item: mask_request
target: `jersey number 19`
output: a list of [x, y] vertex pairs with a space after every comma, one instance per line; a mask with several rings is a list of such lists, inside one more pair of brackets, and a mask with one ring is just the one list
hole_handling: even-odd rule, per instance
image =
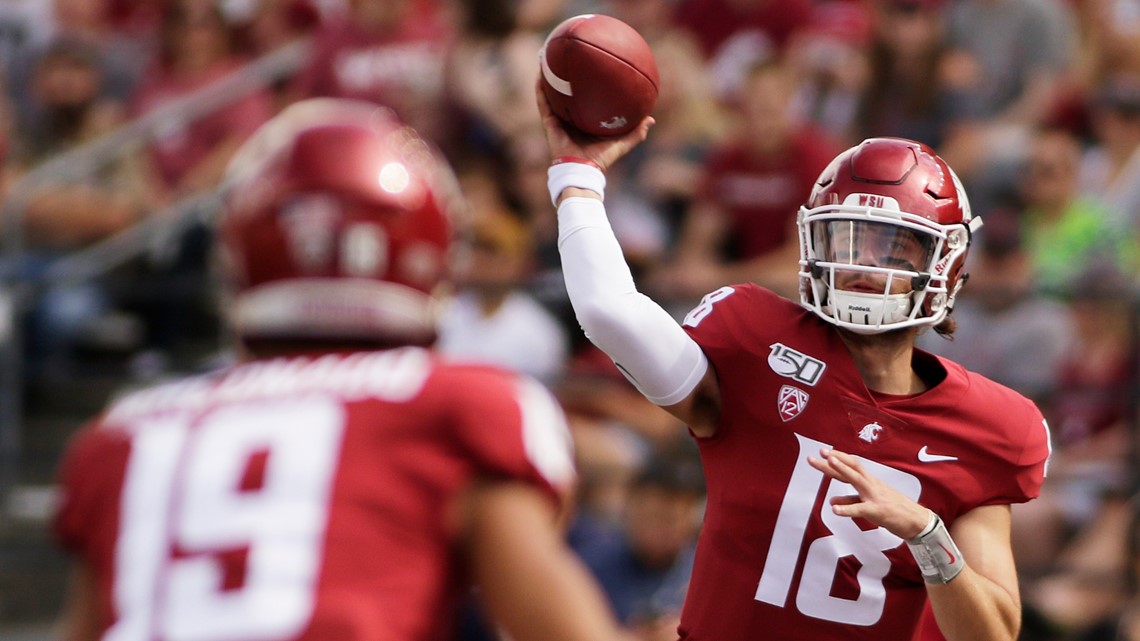
[[[115, 551], [114, 605], [120, 617], [104, 638], [108, 641], [143, 641], [156, 637], [172, 641], [235, 639], [269, 641], [296, 636], [311, 619], [329, 509], [329, 497], [339, 458], [345, 420], [343, 406], [328, 398], [302, 398], [273, 404], [254, 403], [220, 408], [193, 423], [184, 416], [148, 419], [134, 431], [121, 502], [120, 532]], [[247, 549], [244, 579], [239, 587], [226, 589], [220, 553]], [[244, 490], [241, 484], [254, 458], [265, 456], [264, 476], [256, 488]]]

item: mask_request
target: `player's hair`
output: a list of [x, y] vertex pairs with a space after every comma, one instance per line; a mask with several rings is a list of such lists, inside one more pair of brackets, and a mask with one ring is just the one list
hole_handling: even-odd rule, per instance
[[944, 319], [933, 327], [935, 332], [944, 338], [948, 339], [952, 339], [957, 329], [957, 321], [953, 318], [952, 314], [948, 314]]

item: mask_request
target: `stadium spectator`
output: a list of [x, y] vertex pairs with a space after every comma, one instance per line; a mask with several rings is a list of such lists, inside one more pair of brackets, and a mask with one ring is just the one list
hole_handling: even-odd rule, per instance
[[939, 149], [949, 118], [947, 94], [942, 74], [947, 48], [944, 30], [945, 1], [941, 0], [887, 0], [878, 4], [874, 13], [873, 40], [869, 56], [869, 77], [860, 100], [857, 116], [857, 137], [880, 136], [897, 136], [918, 140]]
[[786, 55], [794, 76], [799, 79], [792, 108], [804, 119], [815, 124], [837, 141], [848, 144], [855, 134], [855, 123], [860, 101], [869, 79], [872, 26], [871, 8], [863, 3], [844, 0], [827, 0], [814, 3], [811, 19], [808, 24], [794, 33], [789, 43]]
[[1031, 258], [1023, 244], [1018, 209], [1011, 207], [991, 210], [985, 215], [986, 225], [978, 232], [978, 249], [971, 253], [969, 266], [972, 278], [955, 306], [953, 314], [958, 321], [958, 328], [952, 341], [931, 332], [920, 337], [919, 345], [1023, 394], [1046, 408], [1059, 385], [1061, 362], [1072, 347], [1076, 338], [1072, 316], [1065, 302], [1046, 295], [1041, 291]]
[[[1135, 384], [1136, 363], [1130, 302], [1120, 295], [1132, 289], [1130, 282], [1110, 264], [1092, 263], [1085, 267], [1065, 290], [1074, 321], [1075, 336], [1058, 363], [1056, 388], [1044, 403], [1055, 445], [1049, 480], [1039, 500], [1015, 510], [1015, 550], [1024, 561], [1024, 575], [1032, 580], [1055, 571], [1058, 558], [1071, 540], [1078, 537], [1080, 531], [1093, 525], [1099, 513], [1110, 503], [1126, 500], [1130, 489], [1129, 468], [1129, 396]], [[1063, 567], [1059, 570], [1080, 573], [1081, 567]]]
[[1123, 229], [1140, 238], [1140, 73], [1125, 75], [1117, 75], [1107, 79], [1097, 88], [1090, 101], [1091, 143], [1084, 148], [1079, 170], [1078, 189], [1082, 197], [1098, 199], [1108, 207]]
[[1042, 129], [1036, 133], [1029, 149], [1024, 173], [1019, 185], [1022, 200], [1025, 204], [1022, 233], [1039, 284], [1047, 292], [1060, 296], [1075, 278], [1095, 261], [1106, 260], [1123, 273], [1136, 275], [1138, 252], [1136, 238], [1120, 221], [1119, 217], [1095, 198], [1080, 193], [1078, 180], [1081, 152], [1079, 141], [1069, 132], [1058, 129]]
[[318, 27], [321, 21], [321, 14], [311, 0], [257, 0], [249, 10], [249, 14], [239, 21], [242, 29], [244, 46], [253, 55], [269, 53], [308, 35]]
[[125, 31], [114, 22], [112, 12], [112, 0], [51, 0], [53, 7], [53, 37], [66, 37], [87, 40], [95, 50], [105, 78], [104, 93], [122, 103], [127, 100], [158, 46], [157, 37], [152, 31], [149, 38]]
[[947, 36], [951, 54], [953, 85], [958, 103], [955, 117], [993, 123], [1032, 125], [1041, 123], [1055, 100], [1057, 89], [1070, 71], [1076, 44], [1075, 27], [1071, 8], [1067, 4], [1054, 0], [964, 0], [947, 6]]
[[314, 35], [313, 52], [308, 62], [298, 75], [293, 91], [297, 98], [324, 96], [367, 100], [393, 109], [400, 117], [452, 155], [449, 145], [454, 134], [451, 115], [445, 107], [445, 72], [447, 56], [454, 37], [453, 28], [439, 3], [414, 0], [349, 0], [347, 12], [323, 22]]
[[928, 600], [941, 630], [953, 641], [1014, 640], [1021, 625], [1016, 568], [1009, 542], [1010, 505], [1037, 497], [1049, 452], [1048, 434], [1038, 407], [1018, 393], [914, 348], [916, 334], [922, 327], [953, 333], [952, 308], [975, 222], [960, 182], [931, 148], [903, 139], [870, 139], [840, 154], [820, 176], [798, 219], [805, 267], [800, 305], [748, 282], [723, 287], [707, 295], [680, 324], [637, 289], [604, 213], [605, 170], [648, 135], [651, 117], [623, 138], [585, 142], [572, 140], [538, 91], [552, 157], [585, 159], [550, 166], [549, 193], [557, 206], [566, 287], [587, 337], [607, 353], [644, 395], [685, 423], [700, 449], [709, 495], [692, 577], [678, 631], [681, 638], [750, 639], [759, 635], [790, 640], [913, 638]]
[[1136, 511], [1135, 499], [1108, 497], [1089, 523], [1074, 535], [1051, 563], [1052, 569], [1047, 575], [1025, 583], [1023, 590], [1027, 619], [1034, 623], [1035, 635], [1027, 635], [1029, 641], [1063, 641], [1069, 639], [1084, 641], [1134, 641], [1140, 637], [1136, 622], [1137, 604], [1133, 584], [1135, 556], [1132, 548], [1135, 535]]
[[[24, 252], [18, 265], [10, 264], [25, 282], [38, 283], [52, 261], [130, 227], [148, 214], [156, 204], [141, 157], [131, 153], [84, 174], [43, 176], [28, 184], [20, 182], [59, 154], [73, 150], [124, 123], [123, 107], [103, 95], [102, 88], [104, 80], [93, 46], [85, 41], [63, 37], [44, 49], [31, 72], [31, 100], [28, 117], [14, 128], [3, 181], [21, 203]], [[136, 347], [142, 337], [138, 320], [122, 313], [105, 282], [49, 283], [36, 296], [26, 324], [25, 357], [29, 379], [38, 383], [58, 379], [74, 369], [77, 351], [90, 348], [119, 351]]]
[[697, 455], [690, 450], [679, 450], [675, 453], [654, 452], [631, 480], [619, 523], [599, 533], [578, 552], [606, 593], [617, 617], [642, 640], [676, 639], [676, 628], [691, 574], [696, 537], [700, 525], [704, 486]]
[[61, 637], [76, 641], [114, 637], [144, 628], [164, 637], [210, 640], [246, 638], [414, 641], [447, 638], [458, 601], [472, 578], [501, 626], [518, 641], [604, 641], [623, 637], [596, 585], [564, 543], [557, 520], [575, 477], [564, 419], [553, 398], [536, 381], [490, 367], [444, 365], [425, 347], [435, 339], [433, 294], [446, 275], [450, 216], [461, 204], [450, 172], [419, 138], [371, 104], [321, 100], [293, 105], [251, 140], [234, 161], [219, 232], [231, 302], [229, 317], [244, 354], [243, 363], [222, 371], [127, 394], [74, 438], [61, 467], [63, 500], [54, 525], [62, 543], [75, 555], [74, 585]]
[[611, 204], [611, 214], [618, 223], [627, 258], [638, 269], [649, 270], [662, 260], [675, 243], [684, 217], [696, 196], [708, 149], [724, 139], [730, 127], [713, 89], [699, 47], [690, 33], [674, 24], [669, 17], [670, 3], [666, 0], [610, 0], [607, 6], [614, 16], [636, 28], [653, 50], [660, 76], [659, 96], [653, 111], [659, 123], [654, 138], [638, 148], [612, 175], [611, 180], [622, 186]]
[[804, 26], [810, 20], [811, 0], [683, 0], [675, 5], [673, 20], [681, 28], [691, 32], [697, 39], [706, 60], [712, 61], [717, 58], [731, 55], [745, 43], [757, 51], [777, 52], [781, 50], [795, 31]]
[[97, 68], [101, 78], [100, 97], [120, 104], [126, 104], [157, 48], [158, 36], [152, 31], [145, 34], [124, 32], [112, 19], [111, 6], [112, 0], [44, 0], [37, 2], [44, 13], [38, 19], [42, 24], [27, 36], [15, 57], [11, 59], [11, 68], [7, 73], [7, 87], [21, 120], [34, 117], [35, 104], [33, 71], [37, 62], [57, 41], [70, 41], [87, 48], [84, 53]]
[[948, 52], [940, 74], [949, 92], [949, 124], [941, 150], [971, 188], [977, 206], [985, 209], [992, 205], [992, 199], [1013, 184], [1024, 148], [1029, 145], [1035, 127], [1047, 123], [1072, 76], [1077, 39], [1071, 5], [1061, 0], [963, 0], [946, 6]]
[[[144, 320], [151, 359], [159, 370], [184, 358], [194, 359], [196, 348], [181, 349], [204, 335], [208, 341], [216, 319], [209, 310], [208, 245], [210, 240], [202, 218], [186, 216], [182, 225], [173, 225], [152, 239], [150, 251], [137, 265], [136, 278], [124, 290], [125, 304]], [[185, 111], [170, 112], [160, 121], [146, 145], [149, 182], [161, 207], [182, 206], [191, 198], [205, 196], [215, 191], [233, 153], [253, 131], [271, 117], [275, 107], [271, 91], [254, 86], [228, 98], [223, 106], [197, 117]], [[197, 0], [171, 0], [160, 7], [159, 51], [132, 96], [129, 115], [139, 119], [214, 87], [237, 71], [249, 60], [238, 44], [236, 30], [225, 19], [217, 2]]]
[[[71, 150], [110, 131], [124, 122], [125, 116], [121, 105], [105, 97], [102, 91], [104, 80], [94, 48], [83, 40], [61, 37], [46, 48], [36, 62], [32, 72], [32, 104], [26, 120], [19, 121], [9, 160], [10, 180], [14, 180], [60, 153]], [[42, 189], [32, 201], [25, 216], [25, 234], [32, 247], [58, 250], [77, 248], [126, 227], [144, 214], [148, 206], [141, 167], [127, 155], [127, 160], [114, 164], [76, 184], [56, 185]]]
[[[190, 0], [174, 0], [165, 5], [162, 16], [160, 57], [141, 82], [132, 99], [132, 115], [139, 117], [173, 101], [217, 82], [238, 68], [246, 60], [235, 48], [235, 35], [216, 6]], [[216, 187], [231, 155], [246, 138], [272, 115], [272, 102], [268, 91], [257, 90], [218, 111], [192, 121], [173, 116], [164, 123], [150, 149], [158, 186], [170, 201]]]
[[760, 282], [786, 295], [793, 296], [797, 288], [795, 212], [819, 174], [839, 150], [837, 143], [816, 127], [798, 120], [789, 108], [796, 81], [787, 65], [777, 58], [757, 64], [751, 71], [739, 97], [738, 128], [720, 145], [709, 152], [698, 196], [684, 220], [672, 263], [654, 277], [654, 291], [670, 289], [687, 305], [698, 297], [725, 282]]
[[461, 13], [461, 26], [454, 45], [449, 49], [446, 68], [447, 92], [466, 118], [467, 144], [474, 147], [476, 151], [502, 147], [520, 131], [538, 128], [538, 113], [532, 98], [533, 79], [539, 70], [537, 52], [542, 46], [544, 35], [535, 30], [520, 27], [517, 17], [518, 3], [504, 0], [463, 0], [459, 5]]
[[447, 306], [441, 317], [439, 350], [448, 357], [466, 362], [477, 362], [496, 365], [532, 376], [548, 384], [556, 383], [565, 368], [569, 342], [563, 326], [524, 289], [532, 274], [534, 255], [533, 241], [526, 223], [502, 204], [486, 204], [473, 212], [471, 247], [469, 257], [456, 276], [457, 293]]
[[571, 356], [582, 341], [576, 339], [578, 334], [561, 277], [561, 267], [557, 251], [557, 233], [556, 222], [546, 194], [545, 182], [546, 152], [541, 127], [521, 129], [489, 158], [495, 171], [496, 181], [507, 207], [518, 213], [526, 223], [534, 248], [532, 274], [527, 289], [530, 294], [557, 318], [567, 330]]
[[7, 99], [14, 100], [19, 92], [26, 92], [27, 73], [26, 68], [33, 52], [41, 48], [52, 36], [52, 4], [43, 0], [11, 0], [7, 2], [0, 2], [0, 75], [3, 79], [2, 85]]
[[1071, 3], [1074, 10], [1079, 39], [1073, 61], [1076, 67], [1075, 83], [1078, 89], [1089, 93], [1107, 79], [1119, 74], [1140, 74], [1140, 14], [1131, 2], [1118, 0], [1087, 0], [1082, 2]]

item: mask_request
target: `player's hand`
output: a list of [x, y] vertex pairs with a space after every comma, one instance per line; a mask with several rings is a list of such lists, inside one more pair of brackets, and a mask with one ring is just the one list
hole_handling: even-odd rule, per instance
[[829, 477], [852, 485], [858, 494], [835, 497], [831, 500], [833, 513], [842, 516], [864, 518], [905, 540], [917, 536], [928, 524], [931, 513], [929, 509], [906, 497], [874, 475], [870, 474], [854, 456], [834, 449], [825, 449], [820, 451], [820, 458], [808, 456], [809, 464]]
[[582, 135], [568, 130], [559, 118], [554, 115], [544, 94], [541, 87], [542, 80], [540, 75], [535, 84], [536, 99], [542, 120], [552, 158], [562, 156], [574, 156], [592, 161], [605, 171], [632, 149], [646, 139], [649, 129], [656, 121], [648, 115], [638, 126], [623, 136], [610, 138], [595, 138]]

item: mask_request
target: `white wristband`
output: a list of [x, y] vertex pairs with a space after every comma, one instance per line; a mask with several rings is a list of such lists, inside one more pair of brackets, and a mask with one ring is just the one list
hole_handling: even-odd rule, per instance
[[908, 546], [918, 565], [921, 573], [926, 583], [937, 584], [947, 584], [964, 569], [965, 563], [961, 553], [951, 537], [942, 519], [932, 512], [930, 522], [919, 535], [906, 541]]
[[551, 165], [548, 169], [548, 188], [553, 206], [557, 206], [559, 198], [564, 190], [571, 187], [595, 191], [604, 201], [604, 192], [606, 184], [605, 174], [594, 165], [576, 162], [561, 162]]

